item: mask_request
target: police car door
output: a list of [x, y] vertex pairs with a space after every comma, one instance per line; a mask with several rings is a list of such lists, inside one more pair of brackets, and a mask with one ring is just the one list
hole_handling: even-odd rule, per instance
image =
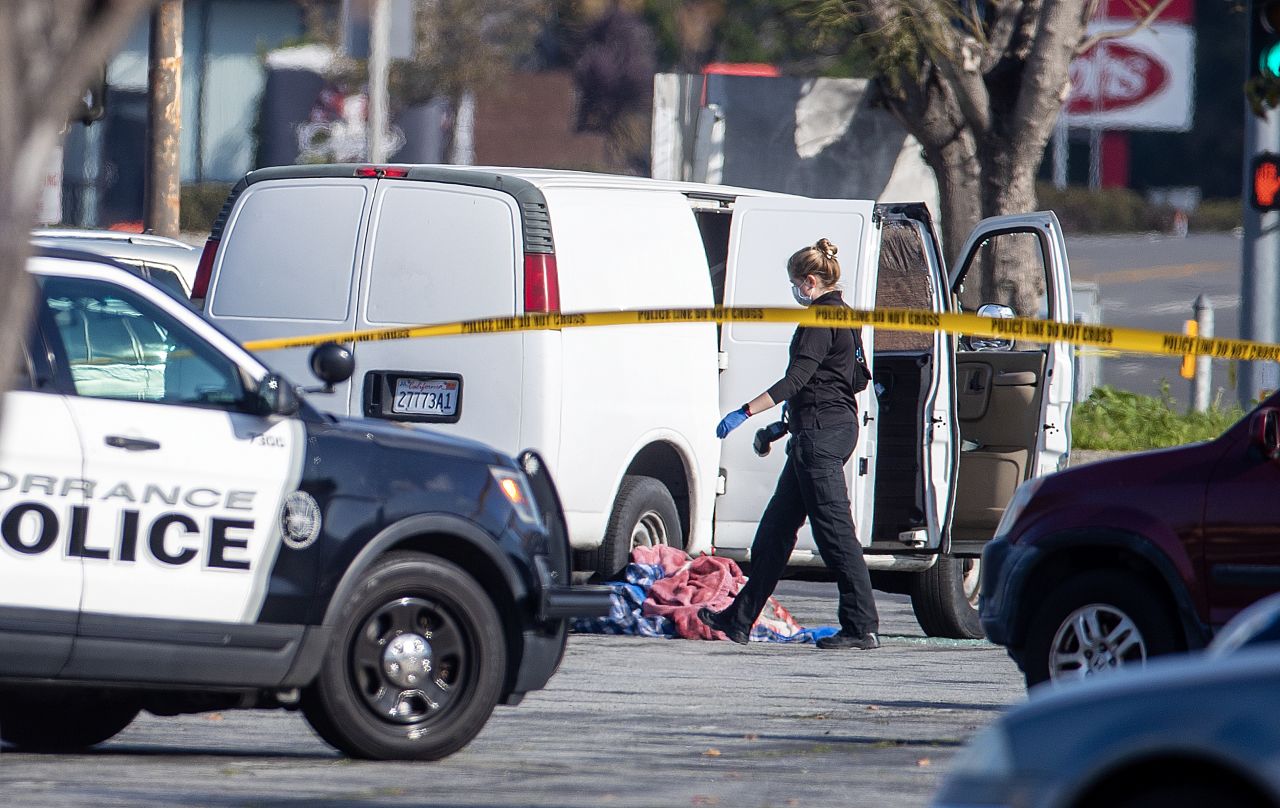
[[239, 349], [179, 303], [137, 279], [94, 278], [91, 270], [59, 270], [78, 274], [42, 277], [42, 298], [54, 322], [54, 334], [72, 393], [67, 400], [83, 446], [86, 513], [74, 527], [81, 537], [73, 540], [85, 568], [78, 650], [87, 639], [125, 639], [139, 629], [158, 642], [164, 637], [128, 618], [163, 618], [170, 621], [253, 622], [258, 616], [280, 540], [278, 525], [282, 497], [298, 485], [303, 447], [302, 424], [292, 419], [262, 417], [245, 412], [250, 372], [227, 356]]
[[19, 364], [11, 390], [3, 394], [3, 417], [0, 421], [0, 675], [52, 677], [63, 667], [70, 653], [82, 588], [80, 559], [60, 545], [68, 524], [75, 521], [78, 508], [83, 508], [83, 490], [77, 483], [81, 474], [82, 452], [64, 397], [57, 392], [43, 354], [41, 336], [34, 332], [20, 352]]
[[[792, 297], [785, 264], [792, 253], [825, 237], [837, 245], [843, 274], [840, 285], [845, 302], [856, 309], [874, 306], [875, 282], [874, 261], [878, 231], [873, 222], [873, 202], [867, 201], [740, 197], [734, 206], [726, 271], [725, 305], [799, 308]], [[749, 548], [758, 522], [774, 489], [785, 458], [783, 442], [776, 443], [767, 458], [756, 457], [752, 445], [755, 431], [781, 416], [779, 407], [751, 420], [722, 441], [721, 456], [725, 491], [717, 500], [715, 515], [715, 544], [718, 549]], [[788, 346], [795, 327], [786, 324], [725, 323], [721, 333], [722, 369], [720, 377], [720, 405], [723, 413], [741, 406], [784, 375], [788, 362]], [[860, 433], [857, 446], [847, 468], [853, 515], [861, 543], [869, 543], [873, 501], [876, 403], [870, 386], [858, 395]], [[801, 530], [794, 561], [801, 564], [818, 558], [808, 525]], [[872, 329], [861, 330], [869, 362], [874, 358]]]

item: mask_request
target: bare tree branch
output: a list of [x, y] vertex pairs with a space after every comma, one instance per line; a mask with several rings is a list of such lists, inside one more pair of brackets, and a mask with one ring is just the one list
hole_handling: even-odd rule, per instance
[[926, 53], [951, 85], [960, 108], [977, 134], [988, 131], [991, 125], [989, 97], [981, 72], [982, 56], [981, 46], [975, 37], [962, 35], [953, 24], [953, 20], [944, 13], [948, 4], [941, 4], [934, 0], [899, 0], [899, 9], [912, 19]]
[[985, 75], [1004, 55], [1009, 48], [1017, 29], [1023, 4], [1012, 0], [1005, 0], [992, 4], [995, 9], [995, 18], [986, 32], [986, 52], [981, 69]]
[[1168, 6], [1173, 0], [1161, 0], [1153, 6], [1150, 6], [1145, 15], [1138, 19], [1128, 28], [1102, 32], [1098, 33], [1083, 40], [1075, 49], [1075, 54], [1082, 54], [1103, 41], [1127, 37], [1149, 26]]

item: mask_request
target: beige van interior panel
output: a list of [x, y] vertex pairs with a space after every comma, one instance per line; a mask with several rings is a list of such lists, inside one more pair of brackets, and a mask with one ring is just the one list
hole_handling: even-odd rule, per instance
[[980, 351], [960, 352], [957, 357], [957, 410], [962, 441], [952, 533], [953, 541], [981, 541], [991, 538], [1002, 514], [1015, 489], [1027, 477], [1030, 461], [1037, 444], [1046, 355], [1042, 350], [1030, 351]]

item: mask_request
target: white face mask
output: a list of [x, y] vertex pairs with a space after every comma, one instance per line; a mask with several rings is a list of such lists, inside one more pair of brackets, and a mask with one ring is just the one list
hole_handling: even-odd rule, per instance
[[807, 307], [807, 306], [811, 305], [813, 299], [801, 292], [799, 286], [792, 284], [791, 289], [794, 298], [799, 305]]

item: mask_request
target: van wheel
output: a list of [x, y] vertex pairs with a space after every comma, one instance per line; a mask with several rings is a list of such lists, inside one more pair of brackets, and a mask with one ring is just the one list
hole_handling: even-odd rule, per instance
[[624, 477], [598, 554], [595, 572], [598, 578], [605, 581], [617, 580], [629, 562], [631, 550], [636, 547], [666, 545], [679, 549], [684, 547], [682, 528], [674, 500], [665, 485], [657, 479], [644, 476], [630, 475]]
[[1074, 576], [1051, 591], [1035, 612], [1028, 626], [1022, 664], [1028, 687], [1047, 680], [1060, 681], [1079, 679], [1121, 667], [1142, 666], [1149, 658], [1179, 650], [1178, 631], [1164, 604], [1162, 595], [1136, 575], [1116, 570], [1100, 570]]
[[504, 627], [489, 596], [469, 574], [448, 561], [420, 553], [394, 552], [374, 563], [341, 611], [319, 674], [303, 695], [303, 713], [319, 736], [349, 756], [374, 759], [437, 760], [462, 748], [480, 732], [496, 706], [505, 680], [507, 663]]
[[23, 750], [51, 752], [69, 752], [82, 750], [106, 741], [125, 729], [141, 710], [137, 703], [99, 692], [62, 690], [36, 694], [29, 692], [10, 691], [0, 695], [0, 740]]
[[984, 637], [978, 613], [979, 582], [981, 562], [980, 558], [963, 558], [950, 555], [941, 555], [933, 566], [924, 572], [914, 575], [910, 593], [913, 610], [918, 621], [927, 636], [957, 639], [980, 639]]

